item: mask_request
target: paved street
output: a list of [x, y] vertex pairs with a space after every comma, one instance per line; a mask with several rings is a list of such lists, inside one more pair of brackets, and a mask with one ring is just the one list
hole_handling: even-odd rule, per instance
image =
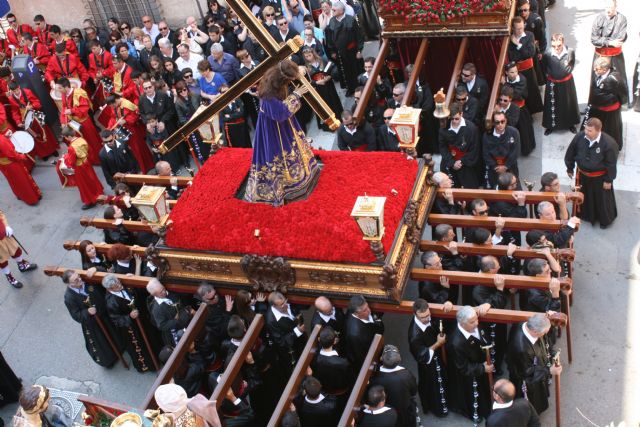
[[[562, 339], [564, 369], [562, 377], [562, 413], [564, 426], [608, 425], [626, 420], [628, 425], [636, 425], [640, 420], [640, 336], [637, 325], [640, 321], [640, 268], [638, 261], [640, 230], [635, 226], [640, 206], [638, 194], [640, 190], [640, 113], [623, 112], [626, 140], [619, 161], [619, 176], [615, 183], [619, 219], [606, 231], [584, 223], [576, 239], [575, 294], [572, 310], [573, 364], [567, 364], [564, 333]], [[91, 394], [104, 399], [135, 405], [140, 403], [155, 378], [153, 373], [143, 374], [126, 370], [119, 365], [108, 370], [93, 363], [85, 349], [79, 324], [71, 319], [63, 303], [64, 285], [59, 278], [47, 278], [41, 271], [45, 265], [80, 267], [80, 258], [77, 252], [66, 252], [61, 245], [66, 240], [103, 240], [101, 231], [80, 226], [79, 220], [82, 215], [102, 216], [102, 208], [82, 212], [77, 189], [62, 189], [51, 165], [40, 162], [32, 174], [45, 195], [37, 207], [30, 207], [16, 200], [4, 179], [0, 177], [0, 208], [5, 211], [17, 236], [29, 251], [28, 260], [38, 263], [40, 270], [16, 276], [26, 284], [22, 290], [13, 289], [0, 277], [0, 349], [9, 363], [26, 384], [36, 382], [61, 389]], [[564, 32], [569, 46], [576, 47], [578, 63], [574, 72], [580, 103], [587, 102], [589, 75], [593, 50], [589, 42], [590, 29], [594, 14], [601, 10], [603, 2], [595, 0], [559, 0], [547, 14], [550, 32]], [[539, 113], [536, 118], [537, 149], [528, 157], [520, 160], [521, 177], [535, 182], [543, 171], [554, 170], [561, 176], [565, 186], [569, 184], [562, 162], [564, 151], [573, 135], [565, 131], [543, 138]], [[640, 23], [635, 17], [640, 8], [634, 0], [619, 0], [619, 10], [629, 18], [629, 40], [625, 45], [627, 71], [630, 78], [640, 46], [638, 38]], [[386, 315], [387, 342], [400, 346], [407, 367], [416, 368], [408, 352], [406, 337], [409, 317]], [[423, 425], [446, 426], [471, 425], [462, 418], [452, 415], [446, 419], [423, 418]], [[331, 148], [334, 136], [311, 131], [317, 146]], [[543, 425], [550, 426], [555, 422], [555, 407], [551, 398], [552, 406], [542, 417]], [[7, 422], [15, 409], [15, 405], [0, 409], [0, 415]], [[413, 282], [405, 298], [413, 298], [417, 292]]]

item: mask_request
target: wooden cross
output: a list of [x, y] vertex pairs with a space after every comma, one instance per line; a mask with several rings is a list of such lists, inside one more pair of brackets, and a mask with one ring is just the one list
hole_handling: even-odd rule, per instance
[[[262, 24], [251, 12], [242, 0], [227, 0], [227, 4], [234, 10], [242, 22], [255, 37], [269, 55], [266, 59], [217, 98], [199, 114], [190, 120], [164, 141], [157, 149], [163, 154], [172, 150], [185, 140], [205, 122], [224, 108], [232, 101], [244, 93], [248, 89], [259, 81], [266, 71], [294, 53], [298, 52], [303, 45], [303, 40], [298, 36], [289, 40], [282, 46], [277, 43]], [[340, 124], [333, 112], [316, 91], [306, 78], [299, 78], [294, 82], [298, 85], [305, 86], [308, 92], [302, 96], [324, 123], [332, 130], [336, 130]]]

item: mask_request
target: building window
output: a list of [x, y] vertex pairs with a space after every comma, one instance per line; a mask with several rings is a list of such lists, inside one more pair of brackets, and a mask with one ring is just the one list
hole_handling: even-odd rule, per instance
[[153, 17], [155, 23], [161, 20], [160, 11], [156, 0], [86, 0], [87, 5], [93, 19], [99, 27], [108, 28], [107, 23], [110, 18], [115, 17], [121, 22], [126, 21], [133, 27], [143, 27], [142, 17], [146, 15]]

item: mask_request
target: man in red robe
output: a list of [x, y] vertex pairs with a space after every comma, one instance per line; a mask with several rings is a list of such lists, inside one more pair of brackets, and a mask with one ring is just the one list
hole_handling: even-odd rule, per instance
[[56, 52], [54, 56], [49, 59], [45, 73], [45, 79], [51, 86], [53, 88], [56, 80], [63, 77], [68, 78], [75, 78], [81, 80], [83, 87], [89, 78], [89, 74], [77, 55], [67, 53], [63, 44], [56, 46]]
[[36, 37], [39, 42], [44, 44], [48, 48], [50, 42], [51, 42], [52, 38], [50, 33], [51, 25], [47, 24], [47, 23], [43, 15], [39, 14], [34, 17], [34, 37]]
[[85, 139], [77, 136], [76, 132], [69, 126], [64, 126], [62, 130], [62, 135], [69, 143], [68, 151], [61, 160], [61, 165], [63, 169], [73, 169], [74, 173], [75, 182], [79, 190], [81, 199], [83, 203], [82, 210], [86, 210], [92, 208], [96, 203], [99, 196], [103, 194], [103, 187], [97, 176], [89, 159], [89, 145]]
[[[9, 83], [10, 95], [8, 99], [12, 117], [18, 128], [24, 128], [26, 115], [31, 110], [41, 111], [42, 106], [40, 100], [34, 95], [32, 91], [26, 88], [22, 89], [16, 81]], [[46, 161], [51, 155], [58, 156], [59, 143], [55, 135], [49, 126], [45, 123], [41, 123], [34, 118], [31, 123], [29, 129], [25, 129], [35, 138], [34, 154]]]
[[77, 122], [81, 126], [79, 132], [89, 145], [89, 158], [91, 162], [96, 165], [101, 164], [98, 155], [102, 147], [101, 139], [90, 114], [92, 106], [89, 98], [86, 92], [80, 88], [72, 88], [69, 81], [65, 76], [56, 81], [56, 90], [62, 94], [62, 107], [60, 117], [60, 124], [66, 125], [73, 121]]
[[10, 26], [6, 33], [6, 37], [11, 45], [12, 45], [17, 49], [19, 46], [20, 39], [20, 35], [27, 33], [33, 34], [33, 30], [30, 25], [26, 24], [18, 24], [16, 16], [12, 12], [6, 16], [7, 21]]
[[22, 250], [13, 236], [14, 231], [9, 225], [4, 213], [0, 209], [0, 269], [5, 275], [10, 285], [16, 288], [20, 288], [24, 285], [13, 276], [8, 265], [9, 258], [13, 258], [17, 262], [20, 272], [26, 272], [37, 268], [37, 265], [30, 263], [22, 257]]
[[51, 41], [49, 47], [52, 52], [57, 52], [58, 46], [64, 46], [64, 50], [70, 54], [74, 55], [78, 55], [78, 51], [76, 46], [72, 39], [66, 37], [62, 35], [61, 28], [57, 25], [51, 25], [49, 34]]
[[34, 40], [32, 35], [28, 33], [23, 33], [21, 43], [20, 53], [24, 54], [29, 55], [33, 58], [34, 62], [41, 70], [45, 70], [50, 59], [51, 55], [48, 48], [46, 44], [42, 42]]
[[26, 166], [27, 161], [25, 155], [16, 152], [13, 143], [4, 134], [0, 134], [0, 170], [6, 178], [12, 190], [18, 199], [30, 205], [36, 205], [43, 195], [30, 174]]
[[94, 102], [96, 106], [102, 106], [106, 97], [110, 95], [111, 90], [105, 85], [103, 80], [107, 81], [110, 80], [113, 86], [113, 77], [115, 73], [111, 53], [105, 50], [97, 40], [92, 40], [87, 44], [91, 52], [88, 56], [88, 75], [92, 78], [96, 88], [96, 92], [93, 97]]
[[118, 95], [112, 95], [105, 100], [110, 109], [114, 109], [108, 124], [108, 129], [112, 129], [116, 126], [124, 126], [131, 134], [128, 144], [142, 171], [145, 173], [154, 168], [155, 163], [148, 146], [146, 143], [146, 131], [145, 127], [141, 122], [137, 105], [126, 99]]
[[135, 86], [135, 84], [131, 76], [133, 69], [123, 61], [117, 54], [113, 59], [113, 64], [116, 71], [113, 79], [114, 87], [114, 93], [119, 95], [127, 99], [137, 105], [139, 98]]

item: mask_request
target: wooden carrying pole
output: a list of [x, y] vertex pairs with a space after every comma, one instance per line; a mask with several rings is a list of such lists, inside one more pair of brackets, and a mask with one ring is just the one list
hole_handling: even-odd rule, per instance
[[[548, 290], [551, 278], [525, 276], [521, 275], [499, 275], [487, 273], [475, 273], [460, 271], [436, 270], [430, 270], [418, 268], [411, 269], [411, 278], [414, 280], [439, 281], [441, 277], [445, 277], [449, 280], [451, 284], [459, 284], [469, 286], [481, 285], [493, 287], [495, 276], [503, 276], [505, 283], [505, 288], [530, 289]], [[561, 289], [571, 289], [572, 285], [572, 280], [568, 278], [560, 278]]]
[[173, 376], [180, 366], [188, 351], [191, 344], [198, 336], [204, 327], [208, 316], [208, 308], [206, 304], [201, 304], [189, 324], [186, 330], [171, 355], [169, 359], [160, 372], [148, 392], [142, 405], [142, 409], [156, 409], [157, 405], [154, 395], [155, 391], [160, 385], [167, 384], [172, 380]]
[[[460, 255], [492, 255], [498, 257], [503, 256], [507, 256], [508, 246], [504, 245], [476, 244], [468, 243], [457, 243], [457, 250]], [[420, 243], [420, 251], [434, 251], [438, 253], [450, 253], [448, 248], [449, 242], [422, 240]], [[513, 254], [513, 257], [520, 259], [534, 259], [532, 258], [546, 259], [546, 256], [541, 252], [537, 250], [529, 248], [522, 248], [518, 247]], [[551, 249], [551, 255], [558, 260], [571, 261], [574, 259], [575, 253], [574, 249]]]
[[509, 36], [503, 36], [500, 52], [496, 66], [496, 71], [491, 90], [489, 102], [485, 119], [485, 125], [486, 129], [491, 129], [493, 126], [493, 113], [496, 102], [499, 95], [498, 93], [501, 85], [501, 78], [503, 75], [504, 66], [506, 61], [509, 42]]
[[374, 370], [375, 364], [379, 357], [383, 344], [383, 338], [381, 334], [376, 334], [373, 339], [368, 352], [360, 369], [359, 373], [340, 420], [337, 427], [351, 427], [355, 415], [359, 409], [361, 399], [370, 378]]
[[455, 215], [436, 214], [429, 214], [428, 221], [429, 225], [446, 224], [456, 227], [470, 228], [477, 227], [491, 229], [495, 229], [495, 224], [496, 220], [501, 219], [505, 221], [504, 229], [511, 230], [527, 231], [536, 229], [553, 231], [557, 231], [566, 225], [567, 221], [557, 220], [547, 220], [524, 218], [494, 217], [488, 216]]
[[469, 41], [469, 37], [463, 37], [461, 41], [455, 63], [453, 69], [446, 96], [445, 103], [447, 106], [451, 105], [452, 99], [455, 99], [455, 90], [457, 83], [459, 80], [467, 50]]
[[[454, 200], [462, 200], [469, 201], [480, 198], [487, 202], [504, 201], [515, 204], [516, 202], [512, 195], [517, 191], [507, 190], [493, 190], [452, 188], [450, 189], [437, 189], [437, 197], [444, 198], [445, 191], [449, 191], [452, 193]], [[555, 203], [555, 198], [558, 193], [553, 192], [531, 191], [525, 191], [526, 198], [524, 203], [531, 204], [536, 204], [545, 201]], [[581, 204], [584, 199], [583, 193], [577, 192], [568, 192], [563, 194], [565, 194], [566, 200], [574, 203]]]
[[259, 337], [264, 324], [264, 319], [263, 315], [258, 313], [254, 317], [252, 322], [245, 334], [242, 340], [216, 386], [209, 400], [215, 401], [218, 409], [223, 402], [227, 392], [235, 380], [245, 362], [247, 356], [253, 347], [256, 341]]
[[376, 84], [379, 75], [389, 50], [389, 39], [384, 38], [380, 47], [380, 49], [373, 65], [373, 68], [361, 94], [361, 97], [356, 106], [353, 117], [356, 123], [361, 123], [364, 117], [365, 112], [368, 106]]
[[313, 329], [288, 381], [268, 424], [268, 427], [278, 427], [282, 418], [288, 409], [302, 382], [317, 350], [317, 339], [322, 327], [319, 323]]

